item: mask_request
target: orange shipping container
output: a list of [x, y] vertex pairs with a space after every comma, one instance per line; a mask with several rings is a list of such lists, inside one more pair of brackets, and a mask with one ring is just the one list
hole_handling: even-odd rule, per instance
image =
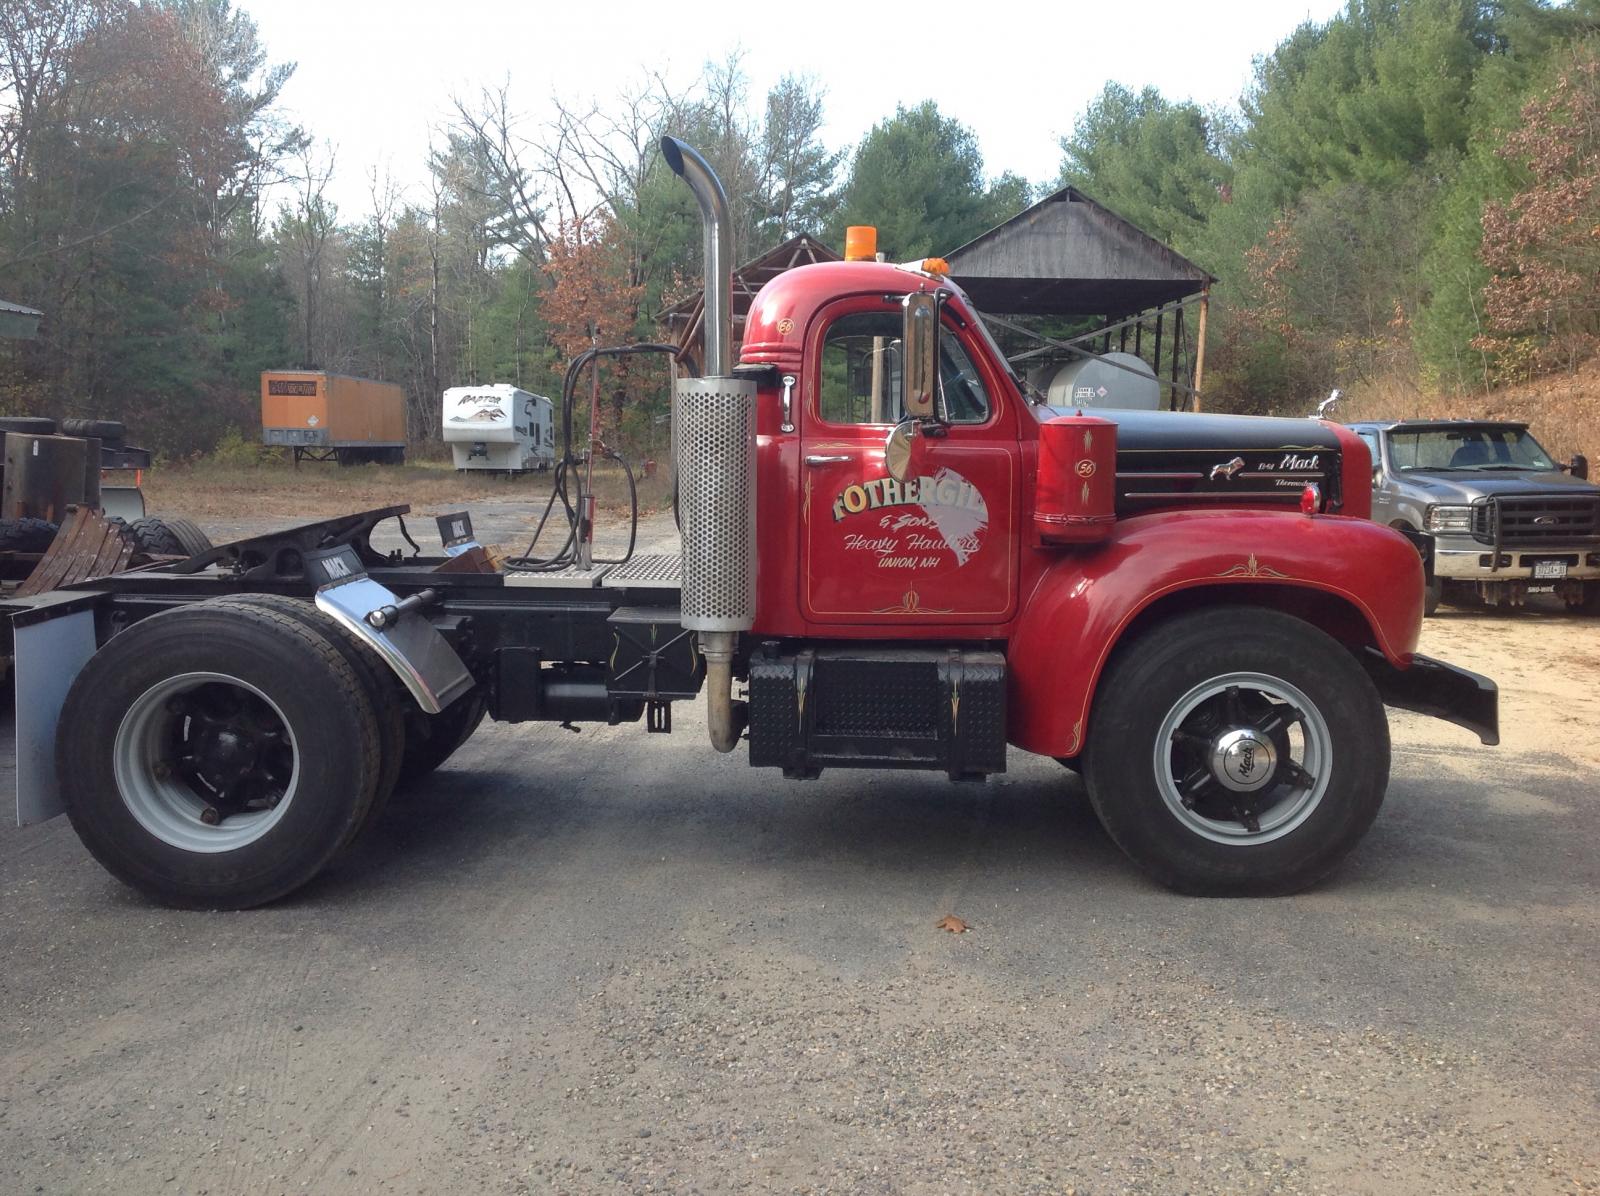
[[280, 370], [261, 373], [262, 443], [292, 448], [296, 460], [307, 455], [319, 458], [334, 456], [341, 461], [400, 461], [405, 443], [405, 395], [400, 385], [321, 371]]

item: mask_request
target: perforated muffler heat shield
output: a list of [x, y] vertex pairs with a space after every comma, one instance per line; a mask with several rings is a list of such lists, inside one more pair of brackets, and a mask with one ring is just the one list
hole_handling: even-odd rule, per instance
[[684, 378], [677, 381], [674, 447], [679, 483], [679, 514], [682, 543], [682, 627], [704, 632], [748, 630], [753, 624], [756, 580], [755, 529], [755, 383], [726, 377]]

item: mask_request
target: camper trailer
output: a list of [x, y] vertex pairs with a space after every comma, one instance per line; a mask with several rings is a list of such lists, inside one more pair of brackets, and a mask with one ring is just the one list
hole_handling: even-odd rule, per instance
[[444, 442], [451, 446], [454, 464], [458, 470], [476, 469], [509, 472], [549, 469], [554, 459], [554, 435], [551, 400], [506, 384], [449, 388], [443, 394], [442, 429]]

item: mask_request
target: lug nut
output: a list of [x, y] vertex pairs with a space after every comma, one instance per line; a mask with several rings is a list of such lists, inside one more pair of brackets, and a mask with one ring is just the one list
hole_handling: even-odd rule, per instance
[[210, 806], [206, 806], [201, 812], [200, 818], [203, 823], [214, 826], [220, 823], [221, 816], [218, 810], [214, 807]]
[[153, 765], [152, 772], [156, 779], [161, 780], [169, 779], [173, 771], [172, 767], [168, 762], [164, 761], [158, 761]]

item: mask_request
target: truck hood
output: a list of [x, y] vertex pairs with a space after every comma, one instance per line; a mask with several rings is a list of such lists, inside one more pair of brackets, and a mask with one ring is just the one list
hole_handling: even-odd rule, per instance
[[[1297, 508], [1305, 485], [1315, 483], [1330, 501], [1329, 510], [1338, 510], [1341, 487], [1341, 445], [1337, 434], [1320, 420], [1094, 408], [1089, 413], [1117, 424], [1117, 513], [1123, 517], [1159, 507], [1195, 507], [1221, 504]], [[1039, 421], [1078, 413], [1078, 408], [1034, 407]]]
[[1394, 474], [1400, 489], [1425, 497], [1428, 502], [1469, 504], [1476, 500], [1491, 497], [1512, 497], [1524, 495], [1559, 495], [1563, 497], [1600, 496], [1600, 486], [1559, 471], [1529, 471], [1520, 472], [1408, 471]]

